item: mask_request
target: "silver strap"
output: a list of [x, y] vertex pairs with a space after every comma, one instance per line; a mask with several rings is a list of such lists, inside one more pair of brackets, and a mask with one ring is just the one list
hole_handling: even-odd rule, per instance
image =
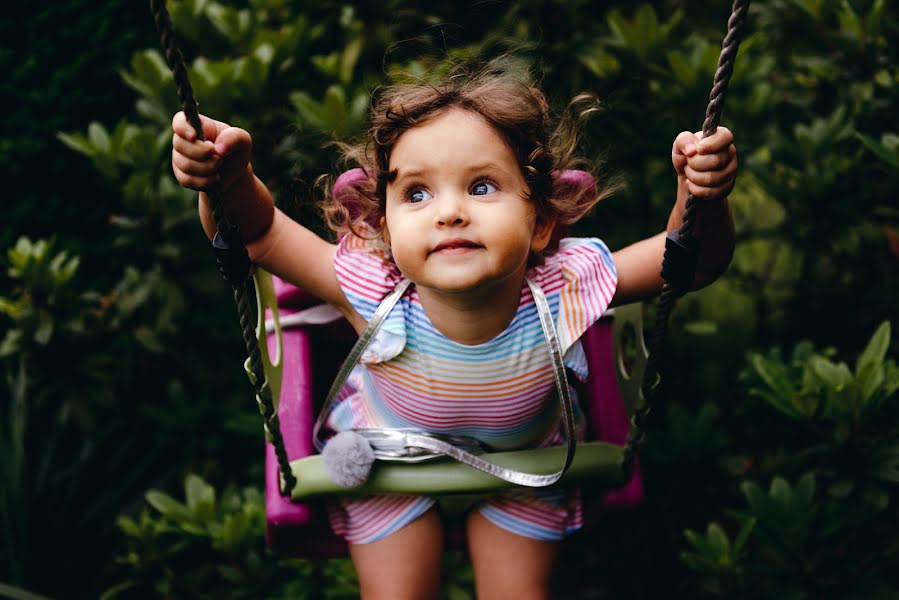
[[[371, 428], [354, 430], [369, 440], [378, 459], [416, 462], [444, 455], [506, 481], [519, 485], [531, 487], [545, 487], [557, 482], [569, 467], [575, 454], [574, 415], [559, 340], [548, 303], [541, 289], [529, 279], [525, 279], [534, 299], [552, 363], [556, 388], [562, 409], [563, 431], [567, 446], [565, 461], [561, 469], [553, 473], [543, 475], [527, 473], [506, 468], [484, 459], [462, 448], [462, 444], [476, 449], [477, 443], [467, 439], [408, 429]], [[313, 440], [316, 448], [320, 453], [325, 443], [320, 437], [320, 431], [333, 409], [336, 397], [363, 353], [371, 343], [386, 317], [408, 288], [411, 282], [405, 279], [383, 300], [342, 365], [320, 412], [313, 431]]]

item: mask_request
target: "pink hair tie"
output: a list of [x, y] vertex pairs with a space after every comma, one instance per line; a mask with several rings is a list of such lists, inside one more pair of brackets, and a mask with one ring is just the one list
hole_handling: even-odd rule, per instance
[[343, 172], [334, 182], [332, 188], [332, 195], [334, 199], [340, 201], [344, 200], [343, 196], [352, 189], [353, 185], [368, 178], [365, 172], [362, 168], [357, 167]]
[[588, 172], [582, 170], [566, 169], [568, 170], [553, 171], [552, 175], [554, 183], [554, 194], [558, 196], [563, 195], [569, 195], [576, 196], [579, 203], [592, 201], [597, 195], [596, 179]]

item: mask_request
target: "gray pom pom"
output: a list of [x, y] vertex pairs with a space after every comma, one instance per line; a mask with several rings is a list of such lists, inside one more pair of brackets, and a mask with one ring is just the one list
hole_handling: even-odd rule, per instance
[[344, 431], [338, 433], [328, 441], [322, 452], [322, 457], [328, 475], [333, 482], [342, 487], [351, 488], [363, 484], [368, 478], [372, 464], [375, 459], [374, 451], [366, 438], [352, 431]]

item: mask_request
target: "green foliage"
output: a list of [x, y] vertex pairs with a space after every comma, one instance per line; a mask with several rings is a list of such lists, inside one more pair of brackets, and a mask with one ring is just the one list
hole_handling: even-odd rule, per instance
[[103, 599], [194, 596], [221, 598], [346, 599], [358, 597], [358, 586], [348, 559], [330, 560], [318, 565], [305, 561], [276, 557], [266, 550], [264, 543], [264, 499], [257, 488], [227, 488], [219, 499], [214, 487], [192, 473], [184, 479], [184, 502], [157, 490], [146, 492], [146, 501], [154, 510], [142, 509], [136, 518], [121, 516], [116, 523], [127, 541], [127, 550], [116, 559], [124, 576], [101, 595]]
[[790, 365], [781, 360], [777, 352], [773, 352], [767, 357], [754, 353], [750, 354], [751, 373], [760, 380], [761, 385], [753, 388], [752, 393], [766, 401], [780, 412], [797, 419], [819, 418], [834, 421], [844, 427], [847, 432], [856, 431], [861, 423], [871, 420], [882, 409], [884, 404], [899, 388], [899, 374], [895, 362], [885, 359], [890, 337], [890, 323], [886, 320], [877, 329], [863, 352], [858, 356], [854, 373], [845, 362], [834, 362], [825, 356], [814, 353], [810, 344], [799, 344], [794, 351]]
[[[196, 222], [195, 195], [177, 186], [170, 173], [170, 121], [179, 104], [146, 7], [114, 0], [98, 11], [91, 2], [31, 4], [26, 14], [0, 23], [11, 50], [0, 53], [6, 83], [0, 158], [20, 187], [9, 210], [0, 316], [3, 331], [0, 358], [10, 401], [0, 402], [2, 486], [0, 490], [0, 580], [54, 597], [115, 595], [192, 597], [213, 589], [224, 595], [313, 597], [325, 580], [339, 594], [354, 590], [346, 562], [314, 567], [271, 556], [262, 549], [258, 414], [240, 368], [242, 351], [226, 289], [214, 271]], [[676, 308], [661, 394], [675, 397], [652, 423], [648, 450], [641, 459], [649, 495], [634, 519], [616, 512], [578, 554], [581, 577], [622, 598], [709, 594], [724, 597], [886, 597], [899, 586], [893, 521], [899, 465], [895, 398], [897, 375], [889, 325], [877, 326], [899, 306], [899, 214], [893, 200], [899, 190], [899, 62], [896, 50], [899, 20], [889, 1], [756, 0], [751, 7], [722, 122], [736, 132], [742, 168], [732, 199], [739, 241], [731, 270], [715, 286], [686, 298]], [[672, 140], [680, 130], [700, 128], [727, 16], [726, 3], [527, 0], [514, 3], [358, 3], [276, 0], [174, 0], [168, 3], [203, 113], [252, 131], [255, 167], [289, 213], [320, 230], [307, 183], [336, 170], [332, 139], [349, 140], [363, 132], [370, 91], [392, 78], [445, 72], [450, 62], [517, 51], [516, 61], [540, 67], [555, 115], [581, 90], [598, 93], [606, 109], [584, 127], [584, 155], [627, 180], [627, 188], [578, 225], [577, 234], [602, 236], [614, 249], [660, 230], [670, 208], [674, 186], [669, 157]], [[470, 566], [452, 557], [446, 595], [471, 595]], [[169, 489], [193, 472], [182, 500], [146, 489]], [[795, 347], [789, 358], [757, 348]], [[635, 576], [650, 559], [657, 577]], [[79, 49], [60, 60], [58, 47]], [[223, 482], [217, 493], [202, 481]]]
[[0, 296], [0, 312], [8, 316], [13, 324], [0, 345], [0, 356], [8, 356], [18, 353], [26, 353], [32, 344], [47, 345], [50, 341], [57, 321], [63, 320], [66, 327], [74, 330], [82, 326], [75, 317], [66, 317], [68, 301], [72, 300], [68, 285], [78, 269], [79, 259], [68, 255], [65, 251], [53, 253], [53, 241], [41, 240], [35, 242], [23, 237], [7, 253], [9, 264], [7, 275], [18, 284], [10, 297]]
[[[783, 453], [775, 473], [797, 473], [798, 479], [794, 485], [782, 474], [774, 474], [767, 491], [747, 476], [738, 484], [747, 508], [730, 512], [741, 530], [732, 549], [721, 526], [712, 522], [705, 537], [689, 529], [685, 534], [693, 550], [682, 553], [683, 562], [702, 576], [705, 590], [727, 596], [739, 594], [749, 597], [763, 589], [766, 596], [813, 598], [833, 588], [843, 593], [870, 587], [895, 595], [899, 590], [890, 578], [899, 557], [899, 546], [894, 534], [895, 504], [899, 495], [899, 428], [895, 425], [899, 407], [899, 378], [895, 362], [886, 356], [890, 343], [889, 322], [882, 323], [856, 358], [854, 372], [845, 363], [832, 361], [835, 351], [816, 352], [809, 342], [797, 344], [788, 363], [776, 353], [750, 355], [746, 376], [750, 397], [760, 398], [791, 423], [794, 437], [780, 441]], [[861, 538], [868, 547], [853, 552], [855, 559], [847, 560], [849, 549]]]
[[[125, 577], [103, 592], [103, 600], [138, 598], [153, 596], [176, 597], [183, 595], [220, 598], [247, 598], [347, 600], [359, 597], [358, 583], [349, 558], [331, 559], [313, 562], [276, 556], [266, 549], [264, 543], [265, 513], [263, 496], [258, 488], [226, 488], [220, 498], [214, 487], [197, 475], [189, 474], [184, 479], [184, 501], [157, 490], [147, 491], [145, 500], [154, 510], [142, 509], [137, 517], [122, 516], [116, 521], [127, 542], [127, 550], [115, 559]], [[445, 562], [446, 586], [442, 596], [448, 600], [473, 599], [471, 568], [456, 555], [448, 555]]]
[[717, 522], [710, 523], [704, 535], [689, 529], [685, 531], [685, 536], [693, 549], [681, 553], [681, 558], [687, 566], [701, 574], [704, 578], [703, 587], [706, 591], [726, 595], [740, 588], [744, 585], [741, 563], [745, 554], [743, 549], [755, 525], [754, 519], [747, 519], [732, 542], [727, 534]]

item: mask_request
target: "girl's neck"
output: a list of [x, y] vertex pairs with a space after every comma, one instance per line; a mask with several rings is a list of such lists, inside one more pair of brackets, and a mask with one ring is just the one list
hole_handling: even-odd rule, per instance
[[523, 273], [521, 277], [511, 277], [498, 284], [460, 293], [445, 292], [431, 288], [417, 287], [420, 300], [425, 313], [436, 329], [451, 340], [464, 345], [476, 345], [484, 343], [500, 335], [512, 321], [518, 309], [523, 278]]

